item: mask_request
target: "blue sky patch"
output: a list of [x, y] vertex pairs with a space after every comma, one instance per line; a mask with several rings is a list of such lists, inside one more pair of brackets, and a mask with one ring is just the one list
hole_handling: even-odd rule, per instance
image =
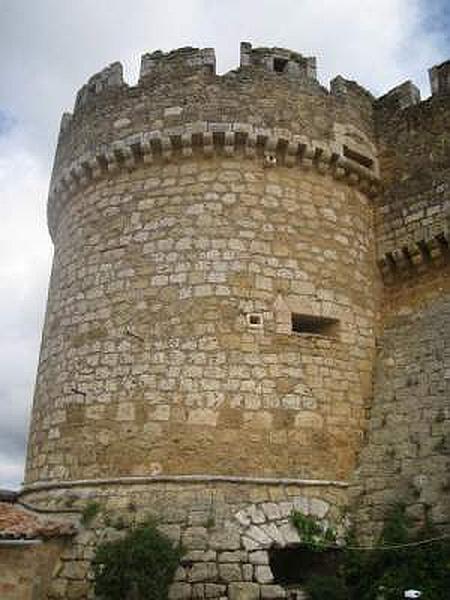
[[422, 25], [424, 30], [431, 32], [439, 38], [440, 45], [445, 51], [446, 49], [450, 59], [450, 0], [421, 0], [423, 8], [423, 13], [424, 17]]
[[0, 108], [0, 136], [8, 134], [12, 130], [15, 125], [15, 120], [13, 116], [7, 111]]

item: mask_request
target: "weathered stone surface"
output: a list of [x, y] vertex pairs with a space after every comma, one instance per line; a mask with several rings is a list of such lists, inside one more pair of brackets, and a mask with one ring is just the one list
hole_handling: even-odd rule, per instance
[[224, 552], [220, 553], [218, 557], [218, 561], [224, 563], [242, 562], [246, 562], [247, 556], [247, 552], [243, 551], [234, 551], [232, 552]]
[[214, 581], [217, 575], [217, 567], [215, 563], [206, 563], [203, 562], [199, 563], [194, 563], [189, 570], [187, 568], [187, 580], [191, 582], [195, 582]]
[[[111, 85], [112, 74], [98, 76], [80, 91], [73, 118], [66, 118], [57, 152], [49, 202], [49, 223], [55, 243], [55, 259], [37, 385], [26, 481], [191, 474], [275, 476], [338, 480], [349, 478], [362, 441], [364, 401], [368, 396], [380, 289], [375, 263], [374, 205], [368, 199], [377, 177], [376, 135], [373, 126], [373, 99], [363, 90], [341, 81], [338, 94], [328, 93], [311, 77], [297, 79], [292, 72], [274, 73], [274, 53], [268, 50], [267, 63], [249, 64], [245, 71], [212, 79], [213, 58], [203, 65], [202, 50], [185, 50], [144, 60], [143, 78], [133, 90], [124, 83]], [[278, 519], [277, 507], [266, 497], [266, 506], [243, 503], [234, 512], [245, 512], [255, 527]], [[212, 514], [186, 505], [190, 526], [207, 526]], [[286, 60], [301, 71], [308, 60], [288, 52]], [[335, 180], [338, 158], [342, 163], [343, 177]], [[360, 154], [366, 161], [372, 168], [357, 164]], [[307, 322], [296, 321], [293, 315], [306, 315]], [[354, 149], [346, 158], [343, 148]], [[175, 514], [170, 523], [181, 524]]]
[[249, 556], [249, 562], [253, 564], [264, 565], [268, 565], [269, 563], [269, 557], [267, 552], [265, 551], [257, 551], [253, 552], [250, 552], [248, 556]]
[[279, 529], [280, 532], [283, 537], [285, 544], [294, 544], [300, 542], [300, 538], [298, 532], [294, 526], [290, 522], [280, 526]]
[[327, 514], [329, 509], [329, 504], [321, 499], [315, 498], [310, 498], [309, 504], [310, 514], [322, 520]]
[[175, 582], [170, 586], [169, 593], [169, 600], [186, 600], [191, 598], [191, 589], [192, 591], [191, 585], [185, 583]]
[[261, 585], [261, 596], [262, 600], [276, 600], [286, 598], [287, 594], [285, 589], [278, 585]]
[[210, 583], [206, 583], [205, 586], [205, 597], [208, 598], [217, 598], [225, 594], [226, 592], [226, 587], [227, 586], [218, 584]]
[[255, 541], [264, 546], [268, 546], [273, 542], [272, 538], [267, 535], [260, 527], [254, 526], [250, 526], [246, 531], [246, 535]]
[[259, 589], [259, 585], [255, 583], [232, 583], [229, 585], [228, 592], [229, 600], [259, 600], [260, 591]]
[[252, 565], [250, 564], [243, 564], [242, 567], [242, 579], [245, 581], [252, 581], [253, 579], [253, 572], [254, 570]]
[[219, 564], [219, 574], [220, 580], [227, 582], [241, 581], [242, 577], [241, 568], [239, 564], [231, 563], [226, 563], [222, 564]]
[[240, 534], [238, 530], [231, 526], [226, 526], [225, 529], [212, 532], [209, 539], [210, 547], [217, 550], [236, 550], [240, 548]]
[[216, 551], [210, 550], [203, 551], [201, 550], [191, 550], [193, 551], [183, 553], [183, 562], [208, 562], [215, 561], [217, 555]]
[[261, 547], [265, 545], [265, 544], [258, 542], [252, 538], [246, 537], [248, 536], [243, 536], [242, 538], [242, 542], [244, 546], [245, 549], [249, 551], [256, 550], [260, 549]]
[[280, 508], [277, 503], [263, 503], [262, 508], [268, 520], [276, 520], [281, 518], [282, 517], [281, 513]]
[[183, 532], [182, 541], [183, 545], [187, 548], [194, 550], [205, 550], [208, 545], [208, 532], [206, 528], [198, 527], [192, 527], [187, 529]]
[[264, 584], [271, 583], [273, 580], [273, 576], [272, 571], [269, 566], [265, 565], [256, 565], [254, 568], [254, 575], [257, 582]]
[[[354, 83], [337, 77], [328, 93], [315, 81], [311, 59], [244, 47], [241, 72], [215, 77], [211, 51], [190, 49], [145, 58], [139, 86], [127, 87], [117, 63], [96, 76], [79, 93], [74, 117], [66, 116], [62, 125], [48, 207], [49, 224], [56, 248], [31, 425], [26, 482], [53, 482], [142, 476], [146, 483], [83, 485], [74, 497], [65, 489], [29, 494], [43, 506], [66, 509], [64, 494], [81, 512], [85, 500], [98, 499], [115, 513], [159, 515], [174, 544], [181, 540], [189, 555], [200, 553], [188, 570], [192, 586], [178, 580], [175, 599], [206, 596], [205, 580], [214, 583], [217, 555], [229, 580], [255, 578], [265, 587], [267, 564], [242, 564], [241, 545], [249, 552], [299, 542], [298, 532], [287, 522], [292, 509], [333, 521], [344, 502], [343, 480], [351, 479], [357, 459], [360, 465], [353, 492], [361, 501], [356, 524], [367, 533], [380, 524], [384, 507], [412, 484], [416, 494], [407, 511], [420, 522], [424, 505], [438, 525], [450, 522], [450, 507], [442, 493], [450, 448], [448, 403], [450, 318], [448, 244], [448, 146], [442, 136], [450, 126], [450, 111], [445, 99], [449, 67], [445, 62], [432, 70], [433, 96], [423, 104], [410, 84], [376, 100]], [[87, 539], [68, 548], [53, 575], [54, 597], [81, 594], [95, 542], [124, 535], [112, 527], [101, 531], [102, 515]], [[176, 477], [196, 474], [320, 479], [319, 486], [211, 481], [196, 484]], [[383, 183], [381, 196], [373, 203], [379, 173]], [[0, 585], [11, 585], [7, 571], [1, 568]], [[417, 485], [420, 474], [427, 474], [426, 485]], [[255, 588], [243, 587], [244, 599]]]

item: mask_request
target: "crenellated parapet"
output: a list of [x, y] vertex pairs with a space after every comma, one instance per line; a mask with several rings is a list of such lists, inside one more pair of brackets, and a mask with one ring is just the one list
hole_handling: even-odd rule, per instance
[[377, 194], [379, 174], [373, 131], [372, 96], [359, 85], [340, 77], [333, 81], [330, 93], [316, 80], [316, 61], [291, 51], [278, 48], [255, 48], [244, 42], [241, 46], [240, 68], [220, 76], [216, 75], [214, 49], [183, 48], [167, 53], [159, 51], [143, 55], [138, 85], [130, 86], [124, 82], [121, 63], [114, 63], [91, 78], [78, 92], [73, 115], [66, 113], [62, 121], [49, 198], [49, 225], [53, 234], [64, 203], [80, 187], [118, 169], [132, 169], [153, 161], [176, 161], [198, 153], [205, 156], [241, 153], [247, 157], [271, 162], [272, 167], [312, 166], [366, 192], [371, 196]]
[[169, 78], [174, 76], [178, 77], [201, 73], [207, 75], [216, 75], [216, 62], [214, 49], [210, 48], [201, 49], [189, 47], [185, 47], [166, 53], [159, 51], [144, 54], [141, 59], [141, 63], [139, 79], [140, 83], [147, 81], [151, 83], [156, 77]]
[[247, 42], [242, 42], [240, 48], [240, 67], [244, 68], [248, 67], [259, 68], [267, 72], [286, 76], [294, 80], [309, 79], [315, 81], [317, 80], [317, 66], [315, 57], [305, 57], [300, 54], [284, 48], [253, 48], [251, 44]]
[[432, 265], [448, 262], [450, 191], [450, 145], [446, 134], [450, 129], [450, 105], [447, 84], [450, 61], [429, 69], [432, 95], [422, 102], [418, 88], [408, 81], [396, 87], [375, 102], [375, 117], [383, 191], [380, 201], [377, 220], [378, 262], [384, 274], [393, 280], [400, 275], [410, 276], [422, 271]]

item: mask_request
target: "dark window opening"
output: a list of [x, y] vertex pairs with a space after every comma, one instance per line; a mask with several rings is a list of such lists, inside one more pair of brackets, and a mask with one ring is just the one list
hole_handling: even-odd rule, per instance
[[337, 319], [292, 313], [291, 317], [292, 327], [292, 332], [297, 333], [319, 335], [329, 337], [336, 337], [339, 329], [339, 322]]
[[345, 145], [343, 147], [343, 152], [345, 157], [369, 169], [373, 169], [373, 165], [374, 163], [372, 159], [366, 156], [359, 153]]
[[285, 586], [300, 584], [305, 584], [312, 576], [321, 575], [331, 576], [337, 574], [341, 558], [340, 550], [324, 550], [320, 552], [315, 551], [305, 546], [293, 546], [284, 548], [273, 548], [269, 550], [269, 562], [274, 578], [274, 583]]
[[253, 326], [261, 326], [262, 324], [262, 315], [253, 313], [248, 315], [248, 323]]
[[287, 59], [278, 58], [274, 58], [273, 61], [273, 69], [275, 72], [282, 73], [286, 71], [288, 63]]

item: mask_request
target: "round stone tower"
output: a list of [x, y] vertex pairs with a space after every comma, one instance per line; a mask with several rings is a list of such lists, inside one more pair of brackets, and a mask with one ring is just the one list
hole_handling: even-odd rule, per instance
[[[222, 587], [216, 594], [233, 596], [231, 585], [272, 583], [269, 567], [252, 563], [249, 554], [296, 538], [287, 518], [294, 507], [330, 519], [345, 502], [345, 487], [353, 470], [365, 428], [365, 410], [370, 397], [379, 283], [375, 254], [372, 200], [378, 189], [378, 169], [372, 122], [372, 96], [353, 82], [337, 77], [328, 91], [317, 82], [315, 60], [284, 49], [254, 48], [243, 42], [239, 69], [216, 76], [214, 50], [189, 48], [143, 55], [139, 83], [132, 87], [124, 83], [119, 62], [96, 75], [78, 92], [74, 113], [63, 116], [48, 203], [48, 220], [55, 250], [30, 433], [24, 494], [36, 504], [62, 506], [70, 495], [72, 505], [94, 497], [111, 510], [132, 506], [155, 512], [185, 548], [214, 555], [204, 577], [180, 580], [177, 596], [189, 598], [195, 581], [211, 581]], [[241, 552], [234, 574], [219, 561], [220, 551]]]

